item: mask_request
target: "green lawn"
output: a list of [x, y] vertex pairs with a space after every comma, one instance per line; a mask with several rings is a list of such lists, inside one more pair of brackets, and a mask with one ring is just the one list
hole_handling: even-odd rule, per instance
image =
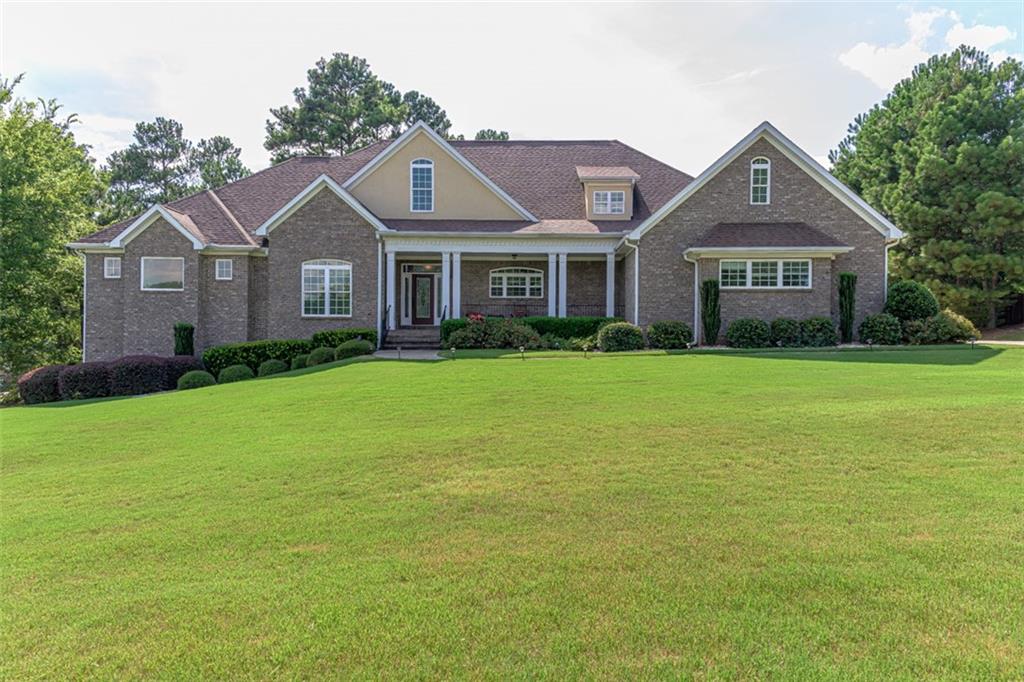
[[360, 677], [851, 679], [1022, 678], [1024, 669], [1024, 349], [979, 349], [654, 356], [436, 362], [361, 362], [320, 372], [140, 398], [1, 411], [2, 599], [0, 679]]

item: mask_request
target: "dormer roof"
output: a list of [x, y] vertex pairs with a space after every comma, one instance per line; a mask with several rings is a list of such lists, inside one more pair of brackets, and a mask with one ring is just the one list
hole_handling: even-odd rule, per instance
[[630, 167], [626, 166], [576, 166], [576, 172], [580, 182], [627, 182], [634, 183], [640, 179], [640, 175]]

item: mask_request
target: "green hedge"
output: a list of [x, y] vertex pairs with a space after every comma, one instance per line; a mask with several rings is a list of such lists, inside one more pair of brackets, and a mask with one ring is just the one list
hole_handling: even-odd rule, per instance
[[762, 348], [771, 346], [771, 333], [769, 324], [762, 320], [750, 318], [742, 318], [734, 321], [727, 327], [726, 338], [730, 346], [741, 348]]
[[883, 345], [897, 345], [901, 342], [903, 329], [899, 319], [888, 313], [879, 314], [866, 316], [859, 327], [859, 337], [862, 342]]
[[450, 336], [455, 332], [468, 326], [469, 322], [467, 319], [445, 319], [440, 326], [440, 336], [442, 345], [447, 345]]
[[582, 316], [566, 317], [530, 316], [531, 317], [513, 318], [518, 322], [532, 328], [540, 335], [548, 334], [561, 338], [585, 337], [597, 334], [601, 328], [610, 323], [623, 321], [619, 318], [612, 317]]
[[309, 353], [314, 347], [313, 341], [298, 339], [290, 340], [269, 340], [245, 342], [212, 347], [203, 352], [203, 361], [209, 371], [216, 375], [223, 369], [231, 365], [244, 364], [255, 372], [265, 360], [275, 359], [290, 362], [296, 355]]
[[314, 333], [311, 338], [313, 347], [336, 347], [347, 341], [357, 339], [361, 339], [369, 342], [372, 346], [376, 347], [377, 343], [377, 332], [369, 328], [338, 328], [340, 329], [327, 330]]
[[799, 321], [788, 318], [777, 318], [771, 322], [770, 328], [771, 344], [777, 347], [799, 347], [801, 344], [801, 326]]
[[218, 373], [217, 380], [219, 384], [224, 384], [252, 379], [256, 376], [251, 368], [244, 364], [235, 364], [224, 368]]
[[374, 351], [374, 347], [369, 341], [360, 339], [351, 339], [339, 345], [335, 350], [336, 359], [339, 360], [358, 356], [372, 354]]
[[693, 334], [691, 328], [683, 322], [667, 320], [652, 323], [648, 326], [647, 335], [652, 348], [667, 349], [685, 349], [693, 340]]
[[801, 345], [805, 347], [816, 347], [835, 346], [838, 342], [838, 337], [836, 328], [831, 319], [827, 317], [811, 317], [800, 322], [800, 329]]
[[614, 352], [640, 350], [644, 348], [645, 344], [642, 330], [638, 327], [626, 322], [615, 322], [602, 327], [598, 334], [597, 338], [600, 349], [605, 352]]

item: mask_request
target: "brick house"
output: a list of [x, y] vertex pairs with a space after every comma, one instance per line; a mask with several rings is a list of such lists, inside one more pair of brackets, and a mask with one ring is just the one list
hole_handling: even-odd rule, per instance
[[392, 344], [408, 333], [435, 334], [442, 319], [477, 313], [501, 315], [616, 315], [641, 325], [669, 319], [686, 321], [699, 334], [698, 282], [719, 278], [723, 324], [739, 317], [838, 317], [837, 282], [840, 271], [858, 273], [856, 320], [882, 309], [886, 289], [888, 248], [902, 236], [900, 231], [767, 122], [760, 125], [695, 179], [617, 141], [446, 141], [420, 122], [395, 140], [379, 142], [342, 157], [297, 157], [228, 185], [162, 205], [71, 244], [85, 259], [84, 358], [93, 361], [135, 353], [171, 354], [173, 323], [183, 321], [195, 324], [197, 348], [245, 340], [307, 337], [316, 330], [349, 326], [388, 329]]

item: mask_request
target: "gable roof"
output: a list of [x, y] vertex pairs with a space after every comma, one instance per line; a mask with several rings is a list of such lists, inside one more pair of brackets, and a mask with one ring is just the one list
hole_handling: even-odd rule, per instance
[[254, 231], [257, 236], [266, 236], [279, 224], [295, 212], [323, 189], [327, 189], [331, 191], [374, 227], [379, 231], [391, 231], [384, 224], [354, 197], [335, 181], [325, 174], [322, 174], [291, 200], [277, 211]]
[[719, 173], [724, 168], [758, 140], [763, 138], [804, 171], [874, 228], [889, 239], [897, 239], [903, 236], [902, 232], [849, 188], [833, 176], [828, 171], [768, 122], [764, 121], [730, 149], [656, 212], [630, 233], [629, 238], [638, 239], [657, 224]]

